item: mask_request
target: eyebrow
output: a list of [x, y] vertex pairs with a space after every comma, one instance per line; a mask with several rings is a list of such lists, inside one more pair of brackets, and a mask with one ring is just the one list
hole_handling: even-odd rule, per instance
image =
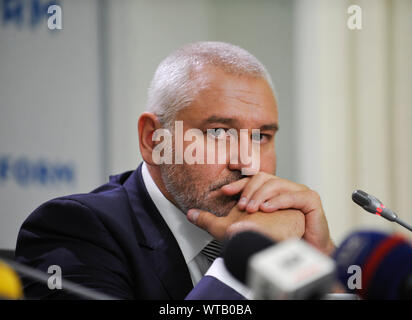
[[277, 123], [274, 123], [270, 124], [262, 125], [259, 129], [262, 131], [267, 131], [272, 130], [276, 132], [279, 130], [279, 125]]
[[[218, 116], [213, 115], [211, 116], [202, 122], [205, 124], [212, 123], [220, 123], [228, 125], [232, 125], [232, 126], [238, 123], [238, 120], [231, 118], [220, 117]], [[279, 125], [276, 123], [272, 123], [263, 125], [259, 128], [261, 131], [265, 131], [272, 130], [276, 132], [279, 130]]]

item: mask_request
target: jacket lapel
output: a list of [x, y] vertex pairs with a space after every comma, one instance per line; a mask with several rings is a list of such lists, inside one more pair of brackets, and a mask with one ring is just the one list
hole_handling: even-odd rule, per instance
[[124, 186], [128, 195], [131, 207], [135, 215], [137, 223], [136, 227], [140, 230], [136, 230], [137, 240], [141, 247], [144, 248], [148, 258], [151, 262], [155, 273], [163, 285], [164, 288], [172, 299], [184, 299], [193, 287], [189, 271], [181, 251], [175, 238], [150, 197], [144, 184], [142, 173], [142, 163], [139, 166], [124, 183]]

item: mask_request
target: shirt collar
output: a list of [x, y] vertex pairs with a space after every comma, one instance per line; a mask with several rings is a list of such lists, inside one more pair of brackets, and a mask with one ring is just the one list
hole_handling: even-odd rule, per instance
[[176, 239], [184, 257], [186, 263], [188, 263], [194, 259], [209, 242], [213, 240], [213, 237], [207, 232], [188, 221], [185, 214], [164, 196], [153, 180], [148, 170], [146, 163], [143, 161], [142, 170], [142, 174], [143, 180], [149, 195], [163, 218], [170, 229], [173, 235]]

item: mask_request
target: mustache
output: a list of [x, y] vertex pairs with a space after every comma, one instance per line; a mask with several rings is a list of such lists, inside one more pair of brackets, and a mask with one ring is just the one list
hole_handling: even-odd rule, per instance
[[235, 174], [234, 174], [223, 179], [219, 181], [212, 183], [209, 188], [209, 191], [215, 191], [219, 189], [223, 186], [231, 183], [246, 177], [239, 172]]

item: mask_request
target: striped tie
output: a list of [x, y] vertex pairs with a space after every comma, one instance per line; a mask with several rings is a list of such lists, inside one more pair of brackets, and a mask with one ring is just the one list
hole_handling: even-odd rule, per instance
[[201, 252], [205, 257], [206, 255], [207, 260], [211, 263], [219, 256], [222, 249], [222, 243], [216, 240], [214, 240], [210, 242]]

